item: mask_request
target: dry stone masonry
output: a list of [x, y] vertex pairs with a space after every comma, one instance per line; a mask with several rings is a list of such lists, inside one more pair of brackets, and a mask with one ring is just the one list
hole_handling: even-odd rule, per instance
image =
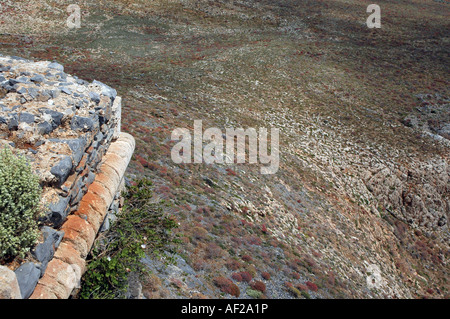
[[[125, 170], [134, 150], [134, 138], [128, 134], [120, 132], [121, 110], [121, 99], [114, 88], [95, 80], [91, 83], [65, 73], [62, 65], [55, 62], [43, 61], [35, 62], [18, 57], [0, 56], [0, 147], [10, 147], [15, 154], [25, 156], [38, 176], [42, 187], [42, 203], [46, 208], [41, 220], [41, 239], [32, 252], [33, 259], [13, 270], [21, 293], [18, 297], [15, 280], [11, 279], [11, 267], [0, 267], [0, 298], [68, 298], [84, 270], [84, 261], [99, 230], [107, 228], [113, 212], [117, 211]], [[104, 225], [105, 216], [110, 213]]]

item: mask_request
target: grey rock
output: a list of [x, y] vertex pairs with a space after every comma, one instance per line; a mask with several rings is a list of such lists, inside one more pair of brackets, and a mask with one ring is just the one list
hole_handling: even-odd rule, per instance
[[62, 87], [61, 90], [61, 92], [66, 93], [64, 94], [71, 95], [72, 93], [72, 92], [69, 88], [65, 87]]
[[63, 113], [56, 111], [44, 108], [40, 108], [39, 111], [44, 114], [49, 114], [52, 118], [53, 123], [55, 127], [59, 126], [64, 115]]
[[56, 74], [56, 77], [60, 79], [60, 81], [66, 81], [67, 77], [67, 73], [66, 75], [64, 72], [60, 72]]
[[49, 90], [49, 94], [53, 99], [58, 97], [60, 93], [60, 90], [58, 89], [52, 89], [54, 90]]
[[99, 132], [95, 135], [94, 140], [95, 141], [102, 141], [104, 137], [103, 133], [101, 132]]
[[76, 102], [75, 105], [76, 108], [79, 109], [83, 107], [83, 102], [84, 101], [80, 100]]
[[2, 83], [2, 87], [9, 93], [10, 92], [16, 92], [18, 87], [18, 85], [17, 84], [13, 85], [12, 85], [8, 82], [4, 83]]
[[74, 196], [72, 196], [70, 204], [73, 206], [77, 205], [81, 200], [85, 193], [84, 184], [82, 178], [78, 179], [74, 188], [73, 191]]
[[100, 125], [107, 124], [109, 121], [111, 117], [110, 114], [106, 114], [104, 115], [100, 115], [99, 118], [99, 123]]
[[17, 93], [22, 94], [26, 94], [27, 93], [27, 89], [23, 87], [21, 88], [18, 90], [17, 89]]
[[5, 266], [0, 266], [0, 299], [22, 299], [21, 295], [20, 290], [16, 276], [14, 272]]
[[8, 124], [8, 129], [11, 131], [17, 130], [18, 128], [19, 123], [16, 117], [12, 117], [14, 118], [11, 118]]
[[114, 211], [109, 211], [106, 216], [102, 225], [99, 230], [99, 232], [104, 232], [108, 230], [111, 226], [117, 219], [117, 217]]
[[80, 138], [76, 139], [62, 141], [68, 144], [73, 153], [72, 152], [72, 156], [74, 163], [74, 165], [77, 166], [84, 154], [86, 147], [86, 140], [83, 138]]
[[21, 76], [15, 80], [18, 81], [20, 83], [30, 83], [29, 78], [25, 76]]
[[95, 92], [89, 92], [89, 97], [91, 100], [92, 101], [97, 104], [100, 102], [100, 98], [99, 94], [98, 94]]
[[16, 60], [26, 62], [33, 62], [30, 60], [28, 60], [22, 57], [15, 56], [11, 56], [9, 57], [13, 60]]
[[47, 122], [43, 122], [38, 124], [37, 129], [38, 133], [42, 135], [46, 134], [50, 134], [53, 130], [53, 126], [49, 123]]
[[76, 131], [79, 130], [83, 131], [84, 132], [91, 131], [94, 127], [94, 121], [90, 118], [86, 117], [74, 116], [71, 121], [71, 129]]
[[60, 64], [56, 62], [53, 62], [48, 65], [48, 68], [54, 69], [62, 72], [64, 71], [64, 69], [63, 65]]
[[92, 183], [95, 179], [95, 175], [94, 173], [90, 171], [88, 174], [88, 176], [86, 178], [85, 183], [88, 185], [92, 184]]
[[71, 107], [75, 106], [75, 104], [73, 100], [71, 99], [66, 99], [67, 105], [69, 106], [73, 106]]
[[9, 83], [12, 87], [13, 86], [19, 83], [27, 83], [27, 79], [23, 77], [21, 77], [19, 78], [14, 79], [14, 78], [9, 79]]
[[64, 233], [63, 231], [57, 231], [47, 226], [42, 227], [42, 232], [44, 241], [36, 246], [36, 247], [32, 252], [33, 256], [41, 263], [40, 269], [41, 273], [41, 277], [44, 274], [49, 261], [53, 258], [55, 252], [61, 241], [63, 237]]
[[143, 299], [142, 286], [140, 282], [139, 277], [136, 273], [132, 273], [127, 277], [128, 287], [124, 297], [127, 299]]
[[95, 80], [91, 83], [99, 85], [102, 89], [102, 94], [109, 97], [113, 100], [115, 99], [117, 95], [117, 91], [116, 90], [101, 82], [96, 80]]
[[38, 90], [36, 88], [30, 87], [28, 89], [28, 93], [31, 98], [34, 99], [38, 96]]
[[45, 78], [41, 75], [39, 74], [37, 74], [33, 76], [30, 79], [30, 81], [34, 82], [39, 83], [43, 82]]
[[41, 272], [37, 265], [31, 262], [27, 262], [19, 267], [15, 272], [20, 289], [22, 298], [25, 299], [29, 298], [36, 286], [41, 274]]
[[33, 114], [25, 112], [21, 112], [19, 116], [19, 121], [20, 123], [24, 122], [30, 124], [30, 123], [34, 123], [35, 120], [35, 116]]
[[65, 156], [64, 158], [51, 168], [50, 172], [57, 178], [58, 184], [59, 185], [63, 184], [69, 175], [70, 172], [72, 168], [72, 160], [70, 156]]
[[49, 93], [48, 94], [48, 90], [44, 90], [44, 91], [39, 93], [38, 98], [39, 101], [43, 102], [47, 102], [51, 97]]
[[89, 153], [88, 162], [90, 163], [95, 162], [96, 158], [97, 160], [98, 153], [97, 149], [94, 149], [91, 153], [90, 155]]

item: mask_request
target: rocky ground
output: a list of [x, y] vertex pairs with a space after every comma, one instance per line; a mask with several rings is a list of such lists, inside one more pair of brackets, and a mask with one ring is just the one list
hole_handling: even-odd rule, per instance
[[[55, 60], [64, 65], [66, 72], [88, 81], [96, 79], [115, 88], [122, 97], [122, 129], [135, 135], [137, 146], [128, 174], [130, 180], [146, 175], [153, 180], [155, 193], [167, 203], [167, 212], [178, 220], [182, 243], [174, 265], [167, 266], [160, 260], [145, 260], [153, 274], [141, 281], [143, 295], [148, 298], [210, 298], [238, 296], [242, 298], [448, 298], [449, 219], [449, 151], [448, 30], [448, 3], [436, 1], [378, 1], [382, 11], [382, 29], [368, 29], [365, 24], [368, 1], [201, 1], [81, 1], [81, 29], [69, 29], [66, 25], [68, 2], [47, 0], [27, 4], [10, 1], [2, 1], [0, 21], [1, 53], [39, 60]], [[206, 127], [280, 128], [280, 168], [275, 175], [261, 175], [258, 165], [240, 164], [229, 165], [175, 164], [171, 159], [171, 132], [178, 127], [192, 129], [194, 120], [200, 119]]]

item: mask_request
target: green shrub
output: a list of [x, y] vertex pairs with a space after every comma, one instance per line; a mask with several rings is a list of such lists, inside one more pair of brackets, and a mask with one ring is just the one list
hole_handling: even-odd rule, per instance
[[247, 289], [246, 294], [247, 292], [247, 295], [255, 299], [258, 299], [262, 297], [263, 295], [264, 294], [260, 291], [251, 289]]
[[94, 246], [87, 266], [87, 270], [83, 277], [81, 290], [79, 294], [79, 299], [124, 299], [128, 286], [128, 273], [134, 272], [141, 276], [146, 274], [145, 266], [142, 262], [142, 258], [146, 256], [159, 259], [163, 257], [169, 263], [174, 262], [171, 257], [180, 241], [172, 231], [179, 226], [175, 221], [164, 213], [162, 203], [156, 203], [152, 201], [151, 181], [141, 178], [134, 186], [130, 186], [124, 194], [125, 204], [117, 219], [110, 228]]
[[306, 299], [310, 299], [311, 298], [309, 293], [305, 291], [301, 291], [301, 295]]
[[30, 166], [25, 158], [20, 156], [15, 156], [9, 148], [4, 148], [0, 153], [0, 260], [6, 260], [11, 259], [17, 256], [24, 257], [25, 253], [33, 247], [39, 234], [37, 221], [39, 214], [39, 203], [41, 192], [38, 177], [33, 174]]

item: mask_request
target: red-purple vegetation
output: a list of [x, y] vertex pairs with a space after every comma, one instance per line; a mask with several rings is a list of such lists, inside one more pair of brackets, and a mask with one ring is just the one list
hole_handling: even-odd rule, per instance
[[263, 293], [265, 293], [266, 289], [266, 285], [263, 282], [259, 281], [253, 281], [255, 282], [251, 282], [250, 285], [252, 289], [257, 290]]
[[223, 292], [229, 294], [233, 296], [238, 297], [240, 296], [240, 292], [239, 287], [235, 284], [229, 279], [225, 277], [221, 276], [213, 279], [214, 284]]
[[308, 288], [310, 290], [315, 292], [318, 291], [318, 286], [315, 284], [309, 281], [308, 282], [307, 280], [306, 285]]
[[262, 272], [261, 274], [262, 278], [266, 280], [270, 280], [271, 276], [268, 272]]

